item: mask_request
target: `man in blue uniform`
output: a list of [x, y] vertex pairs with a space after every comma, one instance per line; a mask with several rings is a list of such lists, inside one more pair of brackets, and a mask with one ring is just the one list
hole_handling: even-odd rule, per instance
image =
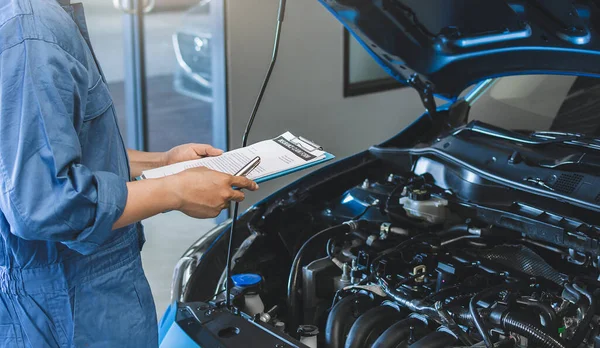
[[204, 169], [189, 170], [168, 178], [137, 182], [130, 180], [144, 169], [222, 153], [206, 145], [190, 144], [177, 147], [165, 153], [148, 153], [126, 150], [119, 133], [110, 94], [91, 48], [81, 5], [64, 0], [0, 0], [0, 347], [157, 347], [156, 312], [148, 284], [141, 266], [140, 250], [144, 240], [140, 220], [167, 210], [179, 210], [193, 217], [214, 217], [233, 200], [240, 201], [245, 197], [231, 186], [254, 190], [258, 188], [253, 181]]

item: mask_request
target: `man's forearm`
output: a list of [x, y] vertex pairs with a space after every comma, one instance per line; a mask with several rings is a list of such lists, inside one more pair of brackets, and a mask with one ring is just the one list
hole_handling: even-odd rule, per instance
[[142, 171], [155, 168], [162, 166], [166, 164], [165, 159], [166, 158], [165, 153], [161, 152], [145, 152], [134, 150], [129, 149], [128, 152], [132, 178], [141, 175]]
[[113, 229], [117, 229], [142, 220], [166, 211], [173, 210], [178, 208], [178, 198], [168, 178], [162, 178], [158, 179], [151, 179], [127, 183], [128, 194], [125, 208], [123, 213], [119, 219], [113, 224]]

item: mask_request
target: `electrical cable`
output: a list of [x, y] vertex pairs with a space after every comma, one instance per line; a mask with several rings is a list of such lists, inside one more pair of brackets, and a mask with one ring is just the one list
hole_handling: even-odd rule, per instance
[[303, 267], [305, 262], [305, 251], [313, 244], [318, 244], [323, 237], [330, 239], [330, 238], [350, 232], [352, 229], [351, 224], [343, 223], [325, 229], [313, 235], [306, 241], [303, 244], [296, 254], [292, 263], [288, 279], [287, 292], [288, 318], [288, 324], [290, 328], [295, 329], [299, 323], [300, 315], [297, 302], [299, 301], [298, 286], [301, 280], [301, 267]]
[[406, 187], [405, 183], [400, 183], [402, 184], [399, 184], [391, 191], [386, 200], [385, 205], [385, 212], [389, 214], [390, 209], [389, 209], [391, 201], [394, 195], [401, 191]]
[[469, 311], [472, 318], [474, 324], [482, 338], [487, 348], [495, 346], [488, 332], [485, 324], [477, 308], [478, 302], [488, 297], [499, 293], [505, 290], [512, 290], [522, 285], [522, 283], [519, 282], [515, 283], [504, 283], [484, 290], [472, 297], [469, 303]]
[[[247, 147], [248, 136], [255, 119], [258, 110], [265, 92], [277, 59], [279, 48], [280, 37], [282, 25], [284, 18], [285, 9], [287, 0], [280, 0], [279, 5], [277, 22], [273, 47], [273, 51], [269, 67], [265, 76], [251, 114], [245, 129], [242, 139], [242, 147]], [[233, 245], [233, 236], [239, 209], [239, 202], [235, 202], [231, 226], [229, 236], [229, 240], [227, 252], [226, 269], [226, 307], [230, 309], [231, 305], [230, 301], [231, 281], [230, 273], [231, 271], [231, 261]]]

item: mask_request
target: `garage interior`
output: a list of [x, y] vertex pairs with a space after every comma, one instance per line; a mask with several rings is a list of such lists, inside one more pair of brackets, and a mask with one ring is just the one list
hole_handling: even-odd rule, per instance
[[[341, 159], [392, 135], [410, 123], [424, 109], [414, 89], [396, 87], [382, 91], [347, 97], [343, 94], [344, 78], [343, 60], [344, 44], [344, 31], [341, 25], [316, 2], [303, 3], [292, 1], [287, 5], [289, 14], [282, 35], [281, 50], [277, 66], [250, 138], [250, 142], [261, 140], [291, 129], [312, 139], [322, 139], [321, 144]], [[163, 151], [183, 142], [213, 143], [213, 116], [210, 102], [175, 90], [173, 84], [177, 62], [174, 51], [172, 35], [178, 31], [186, 14], [206, 1], [170, 1], [163, 4], [159, 4], [145, 16], [145, 36], [148, 110], [148, 145], [150, 151]], [[227, 34], [227, 55], [226, 68], [228, 147], [235, 148], [241, 144], [241, 136], [270, 57], [278, 0], [265, 0], [258, 3], [249, 1], [228, 3], [224, 30]], [[567, 76], [518, 76], [503, 79], [477, 103], [472, 113], [475, 118], [501, 127], [508, 126], [518, 129], [549, 129], [575, 79]], [[149, 238], [143, 253], [145, 269], [154, 294], [159, 317], [169, 304], [172, 267], [187, 247], [222, 220], [195, 220], [176, 211], [149, 218], [144, 223]], [[123, 33], [122, 13], [106, 0], [84, 0], [92, 39], [105, 70], [119, 118], [119, 124], [126, 139]], [[382, 71], [351, 37], [354, 50], [352, 63], [358, 77], [376, 79], [382, 77]], [[250, 193], [240, 207], [242, 211], [279, 189], [317, 168], [262, 184], [260, 192]], [[376, 109], [377, 121], [362, 116]], [[340, 137], [329, 137], [333, 129]], [[299, 50], [294, 47], [311, 47], [311, 50]], [[198, 18], [198, 27], [202, 27], [202, 18]], [[343, 119], [334, 116], [344, 114]]]

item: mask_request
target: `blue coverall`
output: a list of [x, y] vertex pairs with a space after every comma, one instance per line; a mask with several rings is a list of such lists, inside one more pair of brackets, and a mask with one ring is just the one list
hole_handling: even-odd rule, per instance
[[110, 94], [90, 44], [82, 6], [63, 0], [0, 0], [0, 347], [112, 347], [156, 347], [158, 338], [155, 307], [147, 280], [142, 270], [140, 252], [144, 239], [141, 224], [136, 224], [113, 231], [112, 226], [123, 212], [127, 197], [126, 182], [131, 179], [126, 149], [120, 135]]

